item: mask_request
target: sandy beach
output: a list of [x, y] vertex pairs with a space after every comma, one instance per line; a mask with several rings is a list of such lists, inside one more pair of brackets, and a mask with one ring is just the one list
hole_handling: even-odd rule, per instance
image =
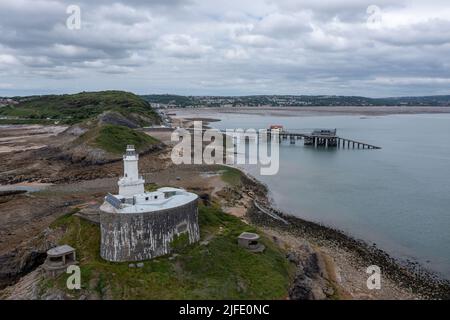
[[210, 116], [219, 113], [234, 113], [254, 115], [283, 116], [293, 117], [298, 116], [338, 115], [349, 115], [376, 116], [400, 114], [435, 114], [450, 113], [450, 107], [423, 107], [419, 106], [415, 107], [373, 107], [375, 106], [367, 107], [307, 107], [303, 106], [299, 107], [277, 107], [264, 106], [260, 107], [233, 107], [211, 108], [170, 109], [170, 112], [176, 114], [175, 118], [181, 117], [186, 118], [196, 118], [200, 119], [206, 115]]
[[33, 150], [44, 148], [51, 142], [50, 138], [55, 136], [67, 129], [67, 126], [54, 126], [32, 125], [0, 125], [0, 153], [7, 153], [16, 151]]

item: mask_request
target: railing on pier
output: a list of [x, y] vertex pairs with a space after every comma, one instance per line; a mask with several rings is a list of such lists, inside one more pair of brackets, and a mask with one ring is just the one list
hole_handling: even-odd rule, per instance
[[372, 149], [381, 149], [381, 147], [370, 144], [363, 142], [337, 136], [332, 134], [328, 135], [324, 134], [312, 134], [284, 131], [279, 134], [280, 141], [289, 139], [291, 144], [295, 144], [298, 139], [304, 139], [304, 145], [310, 145], [316, 147], [323, 146], [326, 148], [330, 147], [345, 148]]
[[[381, 147], [355, 140], [341, 137], [336, 135], [334, 130], [334, 134], [316, 134], [312, 133], [300, 132], [300, 130], [296, 130], [294, 131], [277, 131], [276, 134], [279, 137], [280, 141], [289, 139], [291, 144], [296, 144], [296, 140], [304, 139], [304, 145], [318, 147], [323, 147], [327, 148], [331, 147], [347, 149], [381, 149]], [[272, 131], [268, 129], [262, 129], [267, 131], [270, 139]], [[215, 129], [211, 129], [223, 133], [221, 134], [226, 134], [226, 131]], [[192, 128], [188, 128], [187, 131], [195, 132], [196, 130]], [[201, 131], [203, 132], [210, 129], [202, 129]], [[255, 131], [259, 133], [259, 130]]]

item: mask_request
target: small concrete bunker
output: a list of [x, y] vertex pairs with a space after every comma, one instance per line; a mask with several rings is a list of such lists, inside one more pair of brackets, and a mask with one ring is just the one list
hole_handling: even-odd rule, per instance
[[123, 158], [124, 164], [124, 176], [119, 179], [119, 195], [108, 194], [100, 209], [101, 242], [100, 255], [106, 260], [116, 262], [147, 260], [162, 255], [169, 254], [172, 250], [172, 242], [181, 235], [187, 235], [187, 242], [192, 243], [197, 242], [200, 237], [198, 222], [198, 210], [197, 206], [198, 196], [183, 189], [167, 187], [151, 192], [144, 192], [144, 178], [138, 174], [138, 161], [139, 157], [133, 146], [129, 145]]
[[55, 247], [47, 251], [47, 257], [44, 263], [43, 267], [47, 274], [53, 277], [59, 276], [58, 275], [65, 272], [68, 266], [72, 265], [77, 264], [76, 257], [76, 253], [75, 249], [68, 245], [64, 245]]
[[239, 246], [240, 246], [249, 250], [249, 251], [256, 252], [262, 252], [265, 250], [265, 246], [259, 242], [260, 238], [258, 234], [246, 232], [244, 232], [240, 234], [238, 238], [238, 242]]

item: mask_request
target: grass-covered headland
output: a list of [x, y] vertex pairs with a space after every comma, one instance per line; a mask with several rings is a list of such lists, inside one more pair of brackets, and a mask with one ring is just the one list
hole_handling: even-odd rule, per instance
[[102, 91], [100, 92], [83, 92], [75, 94], [53, 95], [24, 97], [19, 99], [18, 105], [11, 105], [0, 108], [0, 116], [8, 118], [1, 121], [4, 123], [33, 123], [46, 124], [51, 121], [69, 125], [82, 122], [86, 120], [95, 118], [99, 115], [107, 111], [111, 111], [116, 112], [125, 117], [131, 117], [142, 126], [159, 121], [159, 117], [147, 102], [138, 96], [132, 93], [120, 91]]
[[68, 296], [76, 299], [83, 295], [89, 298], [110, 299], [282, 299], [287, 297], [289, 284], [292, 279], [295, 267], [285, 259], [285, 252], [268, 239], [263, 238], [262, 242], [267, 246], [263, 254], [251, 253], [237, 245], [237, 236], [244, 231], [255, 232], [255, 228], [244, 223], [236, 217], [225, 214], [215, 205], [207, 207], [202, 205], [199, 209], [199, 221], [201, 233], [200, 243], [185, 246], [181, 240], [174, 245], [177, 253], [169, 256], [165, 256], [144, 262], [144, 268], [130, 268], [128, 263], [113, 263], [105, 261], [99, 256], [100, 236], [99, 227], [73, 215], [62, 216], [51, 226], [55, 229], [63, 229], [65, 234], [60, 242], [69, 244], [77, 249], [78, 260], [80, 260], [82, 289], [78, 291], [70, 291], [66, 289], [67, 274], [63, 274], [57, 280], [46, 280], [42, 289], [57, 288], [66, 292]]
[[[59, 142], [59, 149], [60, 153], [53, 156], [69, 160], [73, 162], [82, 161], [93, 163], [102, 163], [118, 159], [118, 155], [122, 154], [128, 144], [134, 144], [139, 152], [147, 152], [155, 149], [155, 145], [161, 142], [136, 129], [161, 123], [160, 115], [145, 100], [132, 93], [121, 91], [103, 91], [99, 92], [83, 92], [75, 94], [36, 96], [16, 98], [17, 104], [8, 105], [0, 108], [0, 124], [30, 124], [53, 125], [69, 125], [70, 127]], [[51, 152], [55, 153], [56, 147]]]

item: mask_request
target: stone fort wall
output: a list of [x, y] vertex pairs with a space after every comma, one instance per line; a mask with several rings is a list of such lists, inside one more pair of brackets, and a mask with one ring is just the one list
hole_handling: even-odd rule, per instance
[[180, 207], [153, 212], [126, 214], [122, 214], [101, 212], [100, 216], [101, 232], [101, 246], [100, 253], [102, 258], [106, 260], [115, 262], [148, 260], [155, 257], [171, 253], [171, 243], [175, 235], [181, 234], [185, 232], [188, 233], [189, 241], [191, 243], [197, 242], [200, 238], [198, 222], [198, 214], [197, 199]]

